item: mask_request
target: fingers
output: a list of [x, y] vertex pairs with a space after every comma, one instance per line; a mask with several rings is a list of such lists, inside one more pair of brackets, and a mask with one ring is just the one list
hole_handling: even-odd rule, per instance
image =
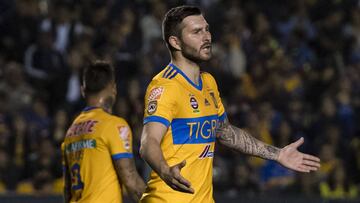
[[318, 169], [319, 168], [312, 166], [308, 166], [303, 164], [298, 167], [300, 168], [307, 171], [308, 172], [313, 171], [317, 171]]
[[293, 143], [294, 147], [297, 148], [304, 143], [304, 139], [302, 136], [301, 138], [297, 140], [297, 141]]
[[172, 167], [172, 168], [176, 168], [180, 170], [186, 165], [186, 160], [183, 160], [183, 161], [173, 166]]
[[316, 162], [320, 162], [320, 159], [317, 157], [311, 155], [305, 154], [304, 155], [304, 159], [311, 160]]
[[193, 194], [195, 189], [191, 188], [191, 183], [182, 176], [181, 177], [180, 171], [186, 164], [186, 160], [183, 161], [171, 167], [172, 175], [171, 185], [170, 186], [175, 190], [187, 193], [190, 193]]
[[193, 194], [194, 193], [194, 189], [190, 187], [190, 184], [189, 186], [181, 183], [178, 179], [175, 178], [171, 181], [172, 185], [171, 184], [172, 188], [178, 191], [182, 192], [189, 193]]
[[309, 173], [310, 171], [308, 168], [302, 165], [299, 166], [294, 169], [299, 172]]
[[307, 165], [307, 166], [316, 168], [316, 169], [320, 168], [320, 163], [318, 162], [307, 160], [303, 160], [303, 164]]
[[186, 160], [183, 160], [182, 162], [178, 164], [178, 168], [181, 169], [186, 165]]
[[173, 177], [180, 183], [188, 187], [191, 187], [191, 183], [183, 177], [180, 175]]

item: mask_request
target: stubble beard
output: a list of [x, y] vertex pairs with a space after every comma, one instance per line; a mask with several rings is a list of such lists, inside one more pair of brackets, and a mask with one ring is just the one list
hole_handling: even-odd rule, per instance
[[210, 51], [209, 55], [210, 55], [207, 59], [201, 58], [201, 56], [200, 52], [202, 51], [201, 48], [198, 50], [191, 48], [184, 48], [182, 52], [181, 50], [183, 56], [187, 59], [196, 63], [199, 64], [203, 62], [209, 61], [211, 59], [212, 55], [211, 49], [210, 47]]

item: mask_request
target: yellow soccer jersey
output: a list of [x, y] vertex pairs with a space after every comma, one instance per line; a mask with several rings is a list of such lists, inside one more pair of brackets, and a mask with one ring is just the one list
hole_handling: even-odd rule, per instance
[[122, 192], [116, 172], [113, 165], [113, 160], [124, 158], [132, 158], [132, 135], [129, 127], [125, 120], [107, 113], [100, 108], [90, 107], [86, 107], [83, 111], [75, 120], [67, 132], [62, 148], [65, 162], [67, 167], [63, 170], [68, 170], [71, 175], [71, 202], [84, 203], [122, 203]]
[[208, 73], [202, 72], [199, 79], [199, 85], [194, 84], [182, 71], [173, 64], [169, 64], [164, 70], [154, 77], [147, 90], [145, 98], [145, 107], [144, 124], [151, 122], [159, 122], [169, 127], [161, 143], [161, 147], [165, 159], [170, 166], [177, 164], [186, 159], [186, 166], [182, 168], [181, 173], [186, 179], [190, 181], [195, 191], [195, 194], [188, 194], [176, 191], [172, 189], [152, 170], [151, 176], [146, 190], [142, 197], [141, 202], [146, 203], [163, 203], [167, 202], [176, 203], [213, 203], [212, 170], [216, 135], [215, 134], [216, 127], [219, 120], [223, 121], [226, 117], [223, 105], [221, 101], [215, 79]]

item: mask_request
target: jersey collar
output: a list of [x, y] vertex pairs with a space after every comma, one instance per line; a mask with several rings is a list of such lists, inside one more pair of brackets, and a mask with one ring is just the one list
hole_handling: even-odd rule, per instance
[[86, 107], [81, 111], [88, 112], [86, 111], [90, 111], [94, 109], [98, 108], [100, 107], [92, 106], [88, 106]]
[[199, 85], [197, 85], [194, 83], [193, 82], [193, 81], [189, 79], [183, 71], [173, 64], [171, 62], [169, 65], [173, 68], [185, 78], [188, 82], [189, 83], [194, 87], [200, 91], [202, 91], [202, 84], [201, 73], [199, 76]]

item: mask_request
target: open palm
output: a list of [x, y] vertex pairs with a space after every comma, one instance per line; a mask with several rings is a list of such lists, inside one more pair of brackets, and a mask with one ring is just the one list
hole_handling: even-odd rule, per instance
[[320, 167], [320, 159], [317, 157], [307, 154], [300, 152], [297, 149], [300, 145], [304, 143], [304, 138], [300, 138], [300, 139], [286, 146], [280, 150], [280, 152], [278, 160], [279, 163], [288, 168], [299, 172], [306, 172], [315, 171], [319, 169]]

